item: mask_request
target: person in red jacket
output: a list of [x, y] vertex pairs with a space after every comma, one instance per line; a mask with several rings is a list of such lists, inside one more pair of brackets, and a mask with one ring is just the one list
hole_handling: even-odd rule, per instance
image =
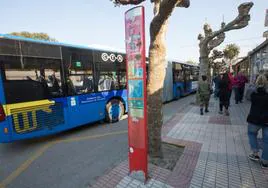
[[239, 95], [238, 102], [242, 103], [243, 101], [244, 92], [245, 88], [245, 85], [248, 81], [247, 77], [241, 72], [239, 72], [237, 77], [238, 83], [238, 89]]

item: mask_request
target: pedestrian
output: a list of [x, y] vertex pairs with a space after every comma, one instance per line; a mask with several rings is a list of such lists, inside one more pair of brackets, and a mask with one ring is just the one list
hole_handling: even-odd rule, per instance
[[237, 105], [240, 99], [239, 86], [238, 75], [236, 75], [233, 80], [233, 84], [231, 85], [233, 85], [233, 89], [235, 94], [235, 102]]
[[201, 115], [205, 114], [203, 112], [204, 105], [205, 107], [205, 111], [206, 113], [209, 112], [208, 108], [210, 97], [211, 88], [210, 85], [207, 80], [207, 76], [203, 75], [202, 74], [202, 79], [199, 81], [198, 86], [197, 93], [199, 101], [200, 107], [200, 115]]
[[219, 83], [219, 109], [220, 107], [219, 113], [222, 114], [223, 114], [223, 106], [224, 108], [224, 112], [226, 116], [229, 116], [229, 112], [228, 110], [230, 102], [230, 91], [229, 87], [230, 83], [231, 82], [227, 73], [222, 74], [222, 75], [221, 79]]
[[[252, 152], [253, 153], [248, 156], [250, 160], [256, 161], [260, 161], [261, 167], [263, 168], [267, 168], [268, 170], [268, 94], [265, 89], [265, 87], [267, 84], [267, 80], [265, 76], [261, 75], [257, 78], [256, 83], [256, 91], [252, 93], [251, 98], [251, 106], [249, 114], [247, 118], [248, 126], [248, 134], [249, 142]], [[259, 152], [259, 148], [257, 138], [258, 133], [261, 129], [262, 131], [263, 150], [261, 158], [260, 159]]]
[[232, 94], [232, 92], [234, 84], [235, 81], [232, 73], [228, 72], [229, 83], [228, 86], [229, 100], [229, 107], [230, 105], [230, 101]]
[[214, 87], [214, 98], [217, 100], [219, 96], [219, 85], [220, 79], [221, 79], [219, 74], [216, 73], [213, 79]]
[[239, 72], [237, 77], [238, 83], [238, 91], [239, 95], [238, 102], [242, 103], [243, 101], [244, 92], [245, 88], [245, 85], [248, 81], [247, 77], [242, 73], [244, 72]]

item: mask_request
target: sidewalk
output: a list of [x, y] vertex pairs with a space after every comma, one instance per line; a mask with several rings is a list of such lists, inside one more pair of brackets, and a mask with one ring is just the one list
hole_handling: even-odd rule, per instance
[[251, 152], [248, 143], [246, 117], [250, 106], [249, 101], [238, 105], [232, 103], [230, 109], [230, 117], [218, 114], [218, 102], [212, 99], [210, 103], [210, 112], [201, 117], [199, 114], [199, 107], [188, 104], [177, 113], [169, 120], [165, 124], [163, 128], [163, 141], [174, 143], [185, 146], [184, 153], [180, 158], [172, 172], [152, 165], [149, 166], [149, 174], [150, 178], [145, 185], [143, 183], [129, 177], [128, 174], [128, 161], [123, 162], [106, 174], [98, 179], [96, 183], [93, 187], [116, 187], [120, 188], [127, 187], [177, 187], [181, 188], [196, 187], [220, 187], [224, 188], [229, 187], [268, 188], [268, 170], [261, 169], [258, 163], [250, 161], [246, 156]]

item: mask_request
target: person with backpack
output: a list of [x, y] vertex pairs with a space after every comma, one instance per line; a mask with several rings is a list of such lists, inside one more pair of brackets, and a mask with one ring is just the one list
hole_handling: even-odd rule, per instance
[[229, 87], [231, 80], [230, 82], [229, 77], [227, 73], [224, 73], [221, 78], [221, 79], [219, 83], [219, 106], [220, 108], [219, 113], [222, 114], [223, 114], [223, 107], [226, 109], [224, 109], [225, 111], [225, 115], [228, 116], [229, 116], [229, 111], [228, 111], [230, 100], [230, 85]]
[[[253, 153], [248, 156], [250, 160], [256, 161], [260, 161], [260, 164], [262, 168], [264, 168], [268, 169], [268, 94], [266, 91], [265, 87], [267, 84], [267, 80], [265, 76], [261, 75], [257, 78], [256, 83], [256, 91], [252, 93], [251, 98], [251, 104], [250, 111], [247, 118], [248, 126], [248, 134], [249, 142], [252, 152]], [[260, 159], [259, 152], [259, 148], [257, 138], [258, 133], [261, 129], [262, 131], [263, 149], [261, 158]]]
[[206, 113], [209, 112], [208, 107], [210, 98], [211, 90], [210, 84], [209, 84], [207, 80], [207, 76], [203, 75], [202, 74], [202, 78], [200, 82], [199, 80], [198, 86], [197, 93], [200, 105], [200, 115], [203, 115], [204, 114], [203, 109], [205, 105], [205, 111]]
[[216, 74], [215, 75], [213, 79], [214, 87], [214, 98], [217, 100], [219, 96], [219, 89], [220, 75]]

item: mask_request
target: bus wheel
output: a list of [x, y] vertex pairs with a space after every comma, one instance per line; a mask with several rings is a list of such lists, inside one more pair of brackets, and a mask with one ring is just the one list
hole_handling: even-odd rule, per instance
[[122, 102], [120, 100], [116, 99], [113, 99], [109, 101], [106, 106], [106, 121], [112, 123], [119, 121], [122, 117], [124, 113], [124, 106]]

